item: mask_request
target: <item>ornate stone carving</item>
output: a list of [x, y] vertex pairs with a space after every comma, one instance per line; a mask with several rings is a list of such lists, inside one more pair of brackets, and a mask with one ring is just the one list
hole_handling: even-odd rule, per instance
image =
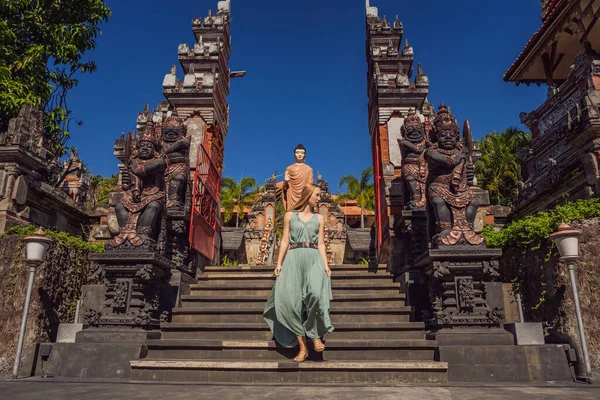
[[493, 277], [497, 275], [498, 259], [502, 252], [498, 249], [481, 249], [465, 246], [460, 250], [453, 246], [449, 250], [431, 249], [415, 262], [417, 267], [421, 268], [428, 282], [429, 291], [430, 311], [425, 313], [427, 324], [433, 328], [445, 328], [487, 326], [497, 326], [503, 321], [503, 309], [490, 310], [486, 298], [486, 282], [491, 281]]
[[274, 243], [275, 235], [274, 227], [271, 218], [269, 218], [262, 232], [262, 238], [261, 236], [259, 251], [256, 263], [259, 265], [267, 265], [271, 254], [271, 250]]
[[473, 282], [472, 278], [469, 277], [465, 278], [457, 278], [458, 293], [459, 303], [461, 312], [470, 312], [475, 306], [474, 298], [475, 298]]
[[124, 308], [127, 306], [129, 294], [130, 282], [126, 280], [119, 280], [114, 284], [113, 295], [113, 301], [112, 306], [115, 308]]
[[6, 133], [0, 135], [0, 146], [20, 146], [45, 161], [49, 160], [53, 157], [48, 143], [44, 134], [44, 115], [42, 111], [27, 105], [21, 107], [17, 118], [10, 119], [8, 129]]
[[505, 313], [503, 309], [496, 307], [496, 308], [489, 310], [487, 314], [488, 319], [495, 325], [499, 325], [503, 323], [505, 319]]
[[102, 313], [99, 311], [92, 309], [88, 309], [84, 314], [84, 319], [86, 323], [92, 326], [97, 324], [101, 317], [102, 317]]
[[167, 198], [166, 207], [170, 209], [184, 210], [185, 206], [185, 195], [188, 182], [189, 168], [189, 156], [190, 140], [186, 135], [186, 129], [181, 119], [174, 113], [168, 117], [162, 125], [162, 154], [165, 158], [166, 163], [165, 180], [165, 185], [167, 188]]
[[457, 245], [481, 245], [484, 241], [483, 237], [474, 232], [474, 221], [479, 203], [471, 187], [474, 174], [471, 157], [471, 143], [470, 131], [466, 122], [464, 133], [466, 143], [460, 142], [460, 131], [455, 118], [449, 111], [447, 107], [442, 104], [434, 121], [435, 134], [436, 138], [435, 143], [425, 151], [425, 158], [428, 163], [427, 195], [434, 215], [436, 235], [432, 239], [433, 246], [442, 245], [450, 246]]
[[[124, 192], [120, 203], [115, 209], [119, 223], [120, 231], [119, 235], [109, 242], [110, 247], [115, 248], [128, 243], [135, 247], [139, 247], [150, 241], [156, 241], [160, 230], [160, 224], [165, 222], [160, 218], [165, 202], [164, 184], [166, 163], [164, 158], [160, 156], [160, 150], [153, 123], [148, 123], [143, 132], [138, 136], [136, 148], [128, 159], [128, 169], [129, 183], [122, 185]], [[126, 154], [131, 149], [126, 149]]]
[[410, 199], [407, 203], [407, 208], [413, 210], [424, 210], [426, 203], [426, 194], [425, 185], [427, 177], [427, 163], [424, 157], [426, 148], [428, 147], [428, 141], [426, 137], [425, 127], [413, 109], [410, 109], [402, 127], [402, 139], [399, 140], [402, 156], [402, 175], [409, 192]]
[[168, 284], [174, 264], [158, 254], [154, 250], [150, 252], [139, 247], [134, 247], [130, 249], [119, 248], [99, 254], [91, 254], [89, 257], [98, 275], [99, 270], [103, 271], [105, 292], [105, 300], [101, 309], [88, 310], [84, 317], [89, 325], [96, 327], [137, 327], [147, 329], [157, 328], [162, 314], [165, 310], [161, 308], [161, 300], [164, 292], [168, 296]]

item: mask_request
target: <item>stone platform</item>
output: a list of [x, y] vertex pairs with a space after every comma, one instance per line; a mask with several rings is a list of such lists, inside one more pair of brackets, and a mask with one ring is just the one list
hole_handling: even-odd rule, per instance
[[[46, 363], [45, 370], [58, 377], [108, 377], [150, 382], [181, 382], [215, 384], [247, 383], [276, 384], [363, 384], [367, 385], [438, 384], [465, 382], [515, 382], [572, 381], [564, 347], [558, 346], [515, 346], [512, 334], [500, 328], [449, 329], [427, 330], [424, 322], [415, 320], [412, 307], [408, 306], [406, 296], [388, 272], [370, 270], [364, 265], [332, 265], [333, 300], [330, 312], [335, 331], [325, 337], [326, 350], [322, 355], [311, 350], [310, 359], [301, 365], [291, 361], [298, 350], [279, 347], [272, 339], [270, 331], [262, 318], [263, 307], [274, 282], [272, 267], [207, 267], [205, 272], [179, 296], [178, 306], [172, 310], [170, 322], [160, 322], [160, 330], [143, 331], [144, 338], [138, 337], [128, 345], [137, 347], [123, 351], [109, 342], [127, 344], [103, 329], [87, 330], [78, 333], [78, 343], [65, 345], [78, 345], [76, 362]], [[101, 352], [105, 370], [89, 361]], [[66, 350], [55, 344], [55, 360], [61, 359]], [[113, 368], [110, 357], [126, 368]]]
[[275, 280], [271, 267], [236, 268], [232, 267], [208, 267], [195, 285], [191, 285], [189, 295], [182, 296], [180, 306], [173, 310], [171, 323], [161, 323], [161, 340], [148, 340], [148, 356], [144, 359], [131, 362], [132, 379], [148, 381], [177, 381], [218, 383], [355, 383], [376, 384], [421, 383], [443, 383], [447, 381], [447, 364], [434, 360], [435, 341], [425, 340], [425, 325], [421, 322], [412, 322], [412, 308], [405, 306], [405, 297], [386, 271], [370, 271], [366, 265], [332, 265], [332, 287], [334, 300], [329, 311], [336, 330], [324, 338], [327, 349], [322, 355], [312, 351], [309, 361], [299, 364], [291, 360], [298, 350], [282, 348], [272, 341], [271, 333], [262, 317], [264, 305]]
[[532, 386], [528, 385], [465, 385], [439, 386], [434, 385], [420, 386], [370, 386], [346, 384], [342, 385], [332, 384], [271, 385], [266, 388], [264, 384], [250, 385], [224, 385], [152, 383], [148, 382], [130, 383], [120, 383], [100, 381], [76, 382], [57, 380], [38, 380], [0, 381], [0, 391], [6, 398], [14, 400], [25, 400], [45, 398], [56, 400], [88, 399], [101, 400], [125, 399], [134, 400], [146, 400], [150, 398], [168, 398], [172, 400], [203, 399], [283, 399], [290, 400], [330, 398], [334, 399], [363, 400], [367, 399], [388, 400], [396, 400], [400, 397], [404, 400], [479, 400], [483, 398], [491, 400], [501, 399], [522, 400], [563, 400], [567, 399], [594, 400], [600, 397], [600, 386], [573, 384], [563, 385], [549, 384]]

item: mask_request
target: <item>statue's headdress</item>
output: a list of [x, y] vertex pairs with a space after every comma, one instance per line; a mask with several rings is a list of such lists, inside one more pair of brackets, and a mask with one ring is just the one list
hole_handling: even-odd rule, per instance
[[457, 123], [456, 119], [449, 111], [448, 107], [443, 104], [439, 106], [437, 115], [434, 120], [433, 124], [437, 132], [446, 131], [450, 130], [455, 132], [460, 133], [460, 129]]
[[402, 133], [406, 133], [409, 129], [417, 127], [424, 127], [424, 124], [416, 113], [414, 109], [410, 108], [408, 112], [408, 115], [405, 117], [404, 122], [402, 128]]
[[154, 123], [150, 122], [148, 122], [141, 133], [138, 135], [137, 140], [138, 146], [141, 142], [145, 141], [150, 142], [155, 146], [153, 147], [158, 148], [159, 144], [159, 143], [157, 139], [154, 127]]
[[175, 111], [173, 111], [171, 115], [168, 117], [166, 119], [163, 123], [163, 129], [166, 128], [184, 128], [183, 122]]

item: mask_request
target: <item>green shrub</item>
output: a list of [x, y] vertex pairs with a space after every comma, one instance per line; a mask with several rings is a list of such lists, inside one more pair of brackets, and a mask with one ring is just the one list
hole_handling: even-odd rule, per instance
[[600, 199], [594, 198], [589, 199], [580, 200], [562, 205], [548, 211], [539, 212], [534, 214], [512, 222], [502, 229], [497, 231], [492, 227], [488, 225], [484, 226], [483, 234], [489, 247], [516, 247], [534, 250], [539, 249], [542, 244], [548, 241], [549, 234], [555, 231], [560, 223], [564, 222], [579, 221], [600, 217]]

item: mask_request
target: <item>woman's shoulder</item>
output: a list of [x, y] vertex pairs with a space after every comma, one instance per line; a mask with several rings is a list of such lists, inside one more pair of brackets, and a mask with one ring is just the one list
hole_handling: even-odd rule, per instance
[[324, 223], [325, 219], [325, 217], [319, 213], [316, 213], [318, 220], [320, 223]]
[[289, 220], [294, 213], [294, 211], [289, 211], [284, 214], [284, 220]]

